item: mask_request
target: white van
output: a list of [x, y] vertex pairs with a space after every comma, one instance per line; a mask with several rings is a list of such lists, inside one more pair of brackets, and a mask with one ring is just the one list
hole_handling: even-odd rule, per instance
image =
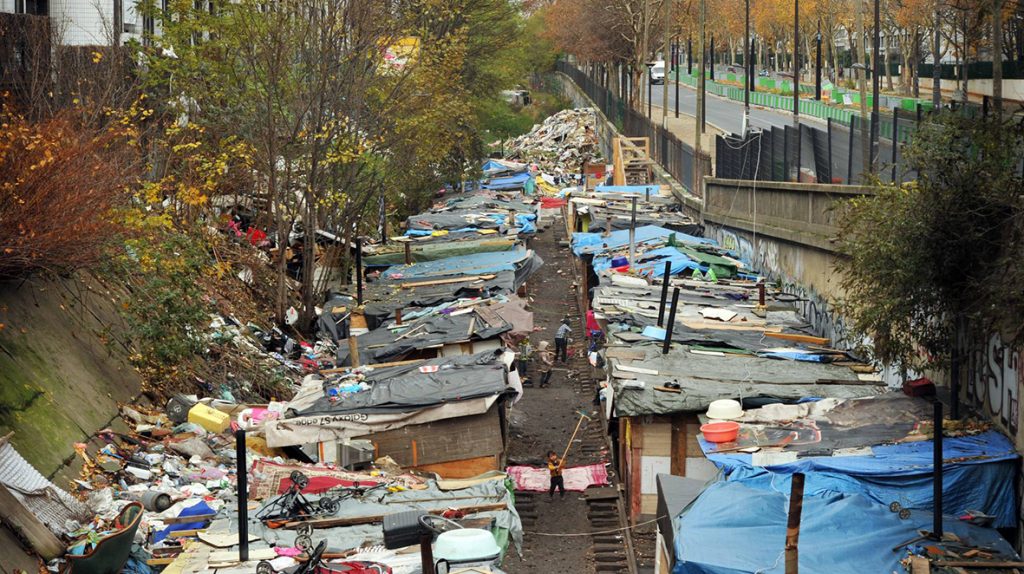
[[650, 69], [650, 83], [657, 85], [664, 84], [665, 80], [665, 64], [664, 60], [654, 61], [654, 65]]

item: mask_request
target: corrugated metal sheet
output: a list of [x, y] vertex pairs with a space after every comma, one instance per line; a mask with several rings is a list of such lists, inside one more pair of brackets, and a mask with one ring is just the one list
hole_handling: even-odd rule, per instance
[[88, 520], [92, 516], [87, 507], [69, 494], [52, 483], [23, 458], [11, 444], [5, 440], [0, 440], [0, 480], [24, 506], [30, 510], [54, 533], [60, 535], [66, 532], [65, 524], [67, 520]]

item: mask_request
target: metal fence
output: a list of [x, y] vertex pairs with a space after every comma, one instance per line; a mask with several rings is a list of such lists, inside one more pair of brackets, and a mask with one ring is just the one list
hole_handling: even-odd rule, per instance
[[609, 121], [616, 125], [622, 134], [629, 137], [648, 137], [651, 145], [650, 152], [653, 160], [659, 164], [688, 191], [693, 192], [695, 167], [706, 176], [711, 174], [711, 161], [709, 155], [702, 152], [700, 160], [695, 162], [694, 149], [668, 130], [648, 120], [645, 115], [629, 106], [621, 99], [582, 71], [566, 61], [558, 61], [557, 70], [565, 74], [588, 95]]
[[[825, 130], [807, 125], [776, 127], [748, 134], [746, 138], [736, 135], [719, 136], [716, 141], [716, 176], [721, 178], [849, 184], [860, 184], [866, 182], [869, 174], [870, 140], [870, 121], [853, 114], [847, 120], [827, 118]], [[919, 109], [914, 112], [896, 109], [890, 114], [879, 119], [879, 141], [874, 153], [878, 170], [877, 177], [886, 182], [900, 182], [915, 179], [916, 175], [905, 163], [900, 146], [910, 141], [919, 126], [928, 116]]]

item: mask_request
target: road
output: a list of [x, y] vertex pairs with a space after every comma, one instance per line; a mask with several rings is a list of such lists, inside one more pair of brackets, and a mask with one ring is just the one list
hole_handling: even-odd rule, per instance
[[[709, 94], [706, 107], [707, 113], [707, 121], [726, 132], [739, 133], [742, 126], [743, 104], [721, 97]], [[793, 126], [792, 113], [751, 107], [750, 127], [767, 129], [773, 127]], [[697, 96], [696, 90], [680, 83], [679, 92], [680, 99], [679, 106], [680, 113], [695, 115]], [[675, 88], [674, 83], [652, 86], [653, 103], [660, 106], [663, 101], [663, 90], [668, 89], [669, 111], [675, 112]], [[826, 124], [822, 120], [808, 116], [801, 116], [801, 123], [824, 130]]]
[[[708, 93], [706, 108], [707, 122], [729, 133], [741, 133], [743, 118], [743, 104]], [[761, 108], [752, 106], [750, 112], [750, 124], [752, 128], [768, 129], [775, 127], [793, 126], [793, 116], [791, 112]], [[833, 168], [837, 175], [846, 174], [850, 147], [847, 129], [838, 133], [843, 137], [834, 137], [831, 148]], [[679, 85], [679, 110], [681, 114], [696, 115], [697, 91], [684, 84]], [[659, 107], [663, 101], [663, 90], [668, 89], [669, 112], [674, 113], [676, 102], [674, 83], [652, 86], [653, 103]], [[799, 123], [826, 132], [827, 123], [817, 118], [801, 114]], [[879, 155], [883, 166], [891, 161], [892, 147], [888, 140], [881, 139], [879, 143]], [[808, 157], [800, 162], [805, 166], [813, 165], [813, 158]], [[890, 170], [884, 168], [880, 173], [886, 180]], [[854, 142], [854, 147], [859, 146], [859, 142]]]

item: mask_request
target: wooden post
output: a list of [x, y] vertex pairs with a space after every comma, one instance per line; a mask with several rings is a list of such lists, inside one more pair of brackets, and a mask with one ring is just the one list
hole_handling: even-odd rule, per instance
[[943, 507], [943, 466], [944, 462], [943, 449], [943, 405], [940, 400], [935, 400], [933, 408], [933, 424], [934, 428], [933, 437], [933, 527], [932, 537], [937, 540], [941, 540], [943, 533], [943, 521], [942, 517]]
[[800, 473], [792, 474], [785, 551], [785, 574], [798, 574], [798, 547], [799, 533], [802, 510], [802, 503], [804, 487], [804, 474]]
[[357, 341], [357, 337], [352, 333], [350, 328], [350, 335], [348, 339], [348, 343], [350, 354], [350, 367], [354, 369], [360, 367], [360, 359]]
[[686, 476], [687, 442], [687, 423], [686, 416], [681, 413], [677, 413], [672, 416], [671, 423], [671, 451], [670, 470], [671, 474], [678, 476]]
[[10, 528], [27, 541], [38, 554], [46, 560], [48, 560], [61, 556], [65, 553], [66, 547], [41, 521], [12, 494], [4, 484], [0, 483], [0, 515]]
[[248, 502], [246, 436], [245, 429], [239, 428], [236, 432], [236, 464], [237, 498], [239, 549], [239, 560], [245, 562], [249, 560], [248, 509]]
[[666, 261], [664, 267], [663, 280], [661, 292], [658, 317], [657, 322], [657, 326], [662, 327], [664, 323], [664, 317], [667, 300], [669, 282], [671, 274], [671, 261]]
[[404, 243], [404, 258], [406, 266], [412, 264], [411, 245], [408, 241]]
[[402, 324], [402, 314], [403, 308], [399, 308], [395, 310], [395, 325], [397, 326], [401, 326]]

